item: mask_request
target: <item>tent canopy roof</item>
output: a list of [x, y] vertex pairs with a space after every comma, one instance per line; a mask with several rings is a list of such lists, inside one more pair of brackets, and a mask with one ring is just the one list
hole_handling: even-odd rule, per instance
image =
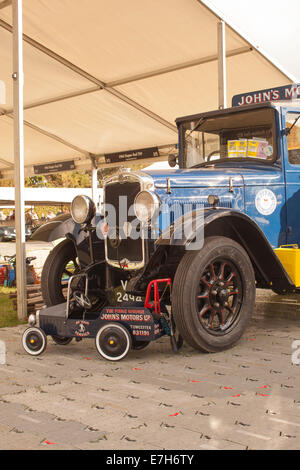
[[[177, 143], [176, 117], [212, 110], [218, 108], [217, 55], [217, 27], [220, 17], [200, 0], [109, 0], [90, 0], [86, 2], [77, 0], [23, 0], [24, 58], [24, 76], [25, 162], [28, 173], [32, 173], [32, 165], [65, 160], [75, 160], [78, 168], [90, 161], [90, 155], [102, 156], [107, 153], [157, 146], [169, 146]], [[228, 100], [234, 95], [245, 91], [280, 86], [295, 80], [246, 40], [227, 22], [226, 34], [227, 62], [227, 92]], [[12, 79], [12, 22], [10, 0], [0, 0], [0, 79], [6, 83], [6, 103], [0, 106], [0, 170], [3, 175], [12, 171], [13, 160]]]

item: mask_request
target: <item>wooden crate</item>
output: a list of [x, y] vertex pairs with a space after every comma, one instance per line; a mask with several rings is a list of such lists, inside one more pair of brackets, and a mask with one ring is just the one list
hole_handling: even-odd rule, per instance
[[[37, 312], [36, 311], [44, 306], [44, 302], [42, 296], [41, 290], [41, 286], [39, 284], [35, 285], [28, 285], [26, 289], [27, 291], [27, 310], [28, 314], [33, 313]], [[17, 310], [17, 293], [15, 292], [9, 295], [10, 298], [13, 299], [13, 305], [15, 310]]]

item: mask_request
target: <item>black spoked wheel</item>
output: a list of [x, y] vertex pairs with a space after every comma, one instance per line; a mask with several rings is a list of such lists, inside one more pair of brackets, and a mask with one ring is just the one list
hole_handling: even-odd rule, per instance
[[43, 353], [46, 348], [47, 344], [47, 340], [46, 336], [42, 330], [36, 327], [27, 328], [23, 334], [22, 343], [24, 348], [27, 353], [33, 356], [37, 356]]
[[232, 240], [224, 237], [209, 237], [201, 250], [186, 253], [182, 259], [176, 273], [173, 285], [172, 304], [175, 323], [182, 337], [194, 348], [209, 352], [215, 352], [230, 348], [239, 340], [246, 328], [254, 307], [255, 295], [255, 279], [252, 264], [246, 252], [239, 244]]
[[61, 337], [56, 336], [52, 336], [53, 341], [57, 344], [60, 345], [67, 345], [71, 342], [73, 338]]
[[123, 325], [115, 323], [109, 323], [100, 328], [97, 334], [95, 339], [96, 347], [100, 355], [104, 358], [111, 361], [118, 361], [124, 358], [128, 353], [132, 345], [131, 336], [128, 331]]
[[57, 304], [62, 303], [66, 300], [67, 282], [70, 276], [77, 273], [79, 270], [76, 251], [73, 242], [69, 240], [65, 240], [57, 245], [50, 253], [47, 258], [43, 268], [41, 280], [41, 285], [43, 298], [47, 306], [57, 305]]
[[220, 259], [216, 259], [206, 266], [203, 276], [200, 279], [196, 300], [199, 319], [204, 328], [213, 334], [218, 335], [222, 334], [233, 325], [241, 311], [242, 295], [243, 291], [241, 275], [238, 268], [228, 259], [221, 257]]

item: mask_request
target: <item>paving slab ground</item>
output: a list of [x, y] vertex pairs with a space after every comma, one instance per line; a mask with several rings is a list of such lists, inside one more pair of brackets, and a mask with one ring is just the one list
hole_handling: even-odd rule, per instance
[[292, 345], [295, 340], [300, 340], [300, 296], [281, 297], [265, 291], [258, 291], [256, 306], [250, 325], [238, 345], [231, 350], [216, 354], [202, 354], [185, 345], [177, 356], [171, 353], [168, 338], [164, 337], [144, 350], [131, 352], [122, 362], [111, 363], [100, 358], [91, 339], [59, 347], [49, 339], [46, 352], [38, 358], [29, 357], [22, 349], [21, 338], [24, 327], [0, 329], [0, 339], [6, 343], [6, 365], [0, 365], [0, 449], [174, 449], [178, 450], [199, 449], [300, 449], [300, 366], [292, 363], [292, 354], [300, 359]]

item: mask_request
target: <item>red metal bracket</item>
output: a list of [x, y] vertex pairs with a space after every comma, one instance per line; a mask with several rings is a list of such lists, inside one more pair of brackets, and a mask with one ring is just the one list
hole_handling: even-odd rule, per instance
[[[144, 306], [144, 308], [152, 309], [154, 308], [155, 309], [155, 313], [161, 313], [159, 294], [158, 284], [161, 283], [165, 283], [170, 286], [171, 286], [171, 278], [167, 278], [163, 279], [159, 279], [153, 280], [148, 284]], [[152, 287], [153, 285], [154, 291], [154, 306], [150, 301]]]

